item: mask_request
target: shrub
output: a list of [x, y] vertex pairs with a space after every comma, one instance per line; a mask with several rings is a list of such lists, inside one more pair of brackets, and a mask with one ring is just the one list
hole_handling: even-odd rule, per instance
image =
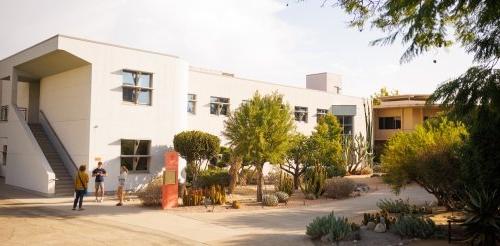
[[373, 165], [372, 170], [373, 173], [381, 173], [383, 171], [381, 167], [381, 165], [377, 164], [378, 165]]
[[338, 177], [333, 177], [335, 178], [328, 179], [326, 180], [325, 189], [325, 195], [330, 198], [342, 198], [347, 197], [354, 191], [355, 187], [355, 183], [351, 180], [346, 178]]
[[461, 176], [460, 151], [463, 147], [467, 130], [463, 124], [452, 122], [444, 118], [432, 119], [427, 121], [422, 125], [417, 126], [414, 131], [408, 132], [400, 132], [391, 137], [387, 143], [381, 158], [382, 164], [382, 169], [387, 173], [384, 177], [384, 181], [391, 185], [393, 189], [397, 192], [407, 184], [412, 181], [416, 182], [436, 197], [440, 203], [448, 207], [454, 207], [457, 200], [457, 195], [462, 192]]
[[268, 206], [277, 206], [279, 202], [278, 197], [276, 195], [272, 194], [266, 194], [268, 195], [263, 195], [262, 200], [263, 205]]
[[317, 198], [321, 196], [324, 192], [324, 188], [326, 179], [326, 172], [324, 167], [320, 165], [316, 165], [306, 169], [303, 179], [301, 183], [301, 189], [304, 194], [312, 194]]
[[346, 176], [347, 172], [347, 170], [342, 166], [326, 166], [325, 169], [326, 169], [326, 173], [328, 178], [337, 177], [342, 177]]
[[362, 175], [366, 175], [373, 174], [374, 170], [373, 172], [373, 169], [367, 166], [363, 167], [360, 171], [361, 176]]
[[202, 204], [203, 202], [203, 198], [204, 198], [202, 189], [198, 189], [190, 188], [192, 189], [187, 189], [187, 191], [182, 198], [183, 198], [183, 205], [186, 206], [197, 206]]
[[308, 193], [304, 195], [304, 198], [308, 200], [313, 200], [317, 199], [316, 195], [311, 193]]
[[174, 148], [180, 155], [183, 158], [187, 161], [187, 166], [186, 170], [187, 174], [187, 181], [191, 182], [197, 178], [200, 168], [204, 162], [208, 164], [209, 160], [210, 160], [216, 157], [220, 148], [220, 140], [217, 136], [207, 133], [199, 131], [185, 131], [175, 135], [173, 140]]
[[226, 203], [226, 197], [224, 187], [216, 185], [212, 186], [213, 187], [203, 189], [199, 188], [194, 188], [188, 189], [187, 193], [183, 197], [183, 206], [197, 206], [203, 204], [205, 198], [209, 198], [213, 204], [220, 205]]
[[138, 191], [137, 196], [144, 206], [161, 206], [162, 202], [162, 194], [163, 178], [161, 177], [156, 177], [143, 188], [142, 189]]
[[273, 181], [274, 183], [275, 190], [280, 192], [284, 192], [288, 194], [289, 195], [293, 194], [294, 188], [294, 184], [293, 177], [290, 175], [283, 172], [279, 172], [279, 175], [275, 176]]
[[232, 202], [231, 207], [235, 209], [240, 209], [241, 208], [241, 204], [239, 203], [240, 202], [236, 200]]
[[401, 199], [394, 200], [390, 199], [382, 199], [377, 202], [377, 205], [380, 209], [389, 213], [410, 213], [412, 210], [408, 200], [404, 201]]
[[397, 220], [391, 228], [391, 232], [392, 231], [402, 237], [413, 238], [421, 238], [423, 239], [428, 238], [434, 235], [436, 230], [436, 227], [434, 223], [431, 219], [418, 217], [414, 215], [401, 215]]
[[280, 191], [278, 192], [275, 193], [275, 194], [278, 199], [279, 202], [282, 203], [287, 203], [289, 199], [289, 195], [287, 193]]
[[200, 172], [196, 182], [196, 187], [203, 188], [208, 188], [217, 185], [224, 187], [228, 187], [229, 185], [230, 180], [230, 176], [227, 170], [217, 168], [215, 169], [210, 169]]
[[328, 236], [328, 239], [332, 242], [336, 242], [338, 245], [338, 242], [347, 238], [348, 238], [352, 230], [352, 225], [345, 218], [341, 217], [336, 217], [332, 211], [329, 215], [315, 218], [306, 228], [306, 234], [312, 238], [310, 239], [318, 239], [324, 236]]

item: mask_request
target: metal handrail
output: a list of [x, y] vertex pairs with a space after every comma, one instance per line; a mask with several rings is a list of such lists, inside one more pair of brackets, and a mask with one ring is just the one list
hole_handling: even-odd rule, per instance
[[[64, 153], [59, 153], [65, 156], [69, 160], [69, 164], [74, 168], [73, 173], [70, 173], [73, 177], [78, 169], [78, 168], [76, 165], [76, 164], [67, 150], [49, 121], [46, 116], [44, 112], [41, 109], [40, 112], [40, 117], [46, 124], [52, 136], [53, 135], [55, 137], [55, 141], [56, 139], [58, 145], [60, 145], [63, 152]], [[64, 163], [64, 159], [63, 157], [63, 161]]]

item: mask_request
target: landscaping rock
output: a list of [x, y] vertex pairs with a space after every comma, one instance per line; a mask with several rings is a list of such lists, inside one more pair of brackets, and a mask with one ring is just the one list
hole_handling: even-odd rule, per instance
[[371, 222], [368, 222], [366, 226], [367, 226], [367, 230], [374, 230], [374, 229], [376, 225], [375, 223], [370, 221]]
[[374, 229], [375, 232], [381, 233], [386, 232], [386, 225], [381, 223], [380, 223], [376, 225]]

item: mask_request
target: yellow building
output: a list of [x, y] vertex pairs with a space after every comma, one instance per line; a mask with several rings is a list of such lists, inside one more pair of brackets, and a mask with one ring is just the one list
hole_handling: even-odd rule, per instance
[[396, 96], [387, 96], [379, 98], [381, 104], [373, 106], [373, 125], [374, 129], [375, 151], [376, 157], [380, 154], [385, 142], [396, 133], [400, 131], [411, 131], [415, 129], [416, 125], [421, 124], [427, 119], [430, 118], [435, 117], [441, 110], [438, 105], [426, 105], [426, 101], [430, 95], [398, 95]]

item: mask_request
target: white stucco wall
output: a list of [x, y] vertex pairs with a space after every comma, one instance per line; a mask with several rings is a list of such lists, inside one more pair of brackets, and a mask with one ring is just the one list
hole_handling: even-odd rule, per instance
[[356, 105], [357, 114], [353, 117], [354, 125], [354, 133], [361, 132], [364, 136], [365, 132], [365, 124], [363, 112], [363, 98], [340, 95], [323, 91], [288, 86], [226, 76], [210, 72], [204, 72], [197, 69], [191, 69], [190, 74], [189, 93], [197, 95], [196, 114], [188, 114], [188, 125], [189, 129], [205, 131], [219, 136], [223, 139], [221, 132], [223, 129], [223, 122], [227, 117], [222, 115], [218, 116], [210, 114], [210, 96], [230, 98], [230, 106], [231, 110], [236, 109], [243, 101], [251, 98], [257, 90], [261, 95], [276, 92], [284, 95], [284, 99], [290, 106], [293, 112], [295, 106], [308, 107], [308, 123], [295, 121], [298, 132], [308, 135], [313, 131], [317, 121], [316, 113], [318, 108], [323, 109], [330, 109], [332, 105]]
[[[105, 181], [106, 190], [115, 190], [117, 186], [120, 164], [121, 139], [128, 139], [151, 140], [151, 157], [148, 173], [129, 173], [127, 185], [128, 189], [139, 186], [147, 182], [162, 170], [164, 160], [163, 155], [165, 151], [172, 147], [173, 136], [186, 127], [186, 114], [185, 105], [187, 98], [188, 64], [180, 59], [164, 55], [90, 42], [83, 42], [72, 39], [62, 39], [60, 42], [61, 48], [91, 63], [92, 67], [92, 75], [91, 98], [89, 158], [90, 170], [96, 167], [96, 158], [100, 158], [105, 164], [108, 175]], [[122, 95], [122, 69], [153, 73], [152, 89], [152, 106], [138, 105], [133, 105], [123, 102]]]
[[49, 121], [71, 156], [77, 166], [82, 165], [88, 165], [89, 156], [90, 109], [91, 65], [86, 66], [74, 69], [54, 75], [42, 78], [40, 86], [40, 108], [45, 114]]
[[55, 186], [54, 180], [55, 176], [43, 153], [28, 127], [16, 114], [15, 110], [9, 110], [9, 120], [6, 129], [8, 144], [8, 151], [6, 171], [6, 184], [16, 186], [46, 194], [53, 194]]

